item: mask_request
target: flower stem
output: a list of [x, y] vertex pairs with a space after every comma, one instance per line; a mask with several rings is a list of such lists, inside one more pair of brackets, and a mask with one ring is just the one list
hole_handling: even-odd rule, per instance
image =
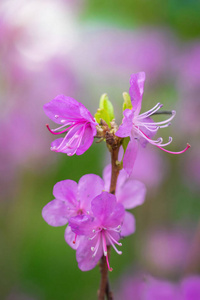
[[[108, 269], [106, 259], [107, 258], [103, 255], [100, 261], [100, 268], [101, 278], [100, 285], [98, 293], [98, 300], [104, 300], [106, 294], [106, 299], [109, 300], [114, 300], [112, 292], [110, 288], [108, 277]], [[118, 160], [119, 147], [114, 147], [110, 149], [112, 169], [111, 174], [110, 193], [115, 194], [116, 187], [118, 175], [119, 175], [120, 168], [119, 167], [116, 163]], [[110, 251], [111, 249], [109, 245], [107, 248], [108, 255], [108, 259], [110, 256]]]

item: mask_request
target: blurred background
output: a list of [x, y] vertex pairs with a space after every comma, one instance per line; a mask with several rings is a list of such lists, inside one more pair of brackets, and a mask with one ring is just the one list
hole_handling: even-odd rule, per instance
[[70, 179], [77, 181], [86, 173], [94, 173], [101, 176], [103, 169], [108, 161], [105, 144], [95, 144], [82, 156], [67, 157], [66, 154], [50, 152], [50, 144], [54, 137], [48, 131], [44, 125], [49, 122], [43, 111], [43, 105], [59, 94], [64, 94], [72, 97], [81, 102], [94, 114], [98, 107], [101, 94], [107, 93], [114, 106], [117, 123], [121, 123], [122, 92], [128, 91], [130, 74], [142, 71], [146, 71], [146, 80], [142, 111], [149, 109], [159, 102], [164, 103], [164, 109], [175, 109], [177, 114], [170, 128], [164, 129], [160, 134], [167, 138], [171, 135], [174, 139], [169, 149], [178, 151], [183, 149], [188, 141], [192, 146], [189, 151], [179, 156], [167, 154], [150, 145], [140, 151], [136, 163], [133, 176], [146, 184], [147, 188], [146, 204], [133, 210], [136, 220], [136, 233], [123, 241], [123, 255], [119, 257], [112, 251], [111, 264], [114, 270], [110, 275], [112, 286], [117, 295], [124, 278], [143, 272], [155, 277], [176, 282], [189, 274], [198, 274], [200, 270], [200, 142], [200, 18], [200, 1], [172, 1], [106, 0], [2, 0], [0, 4], [0, 140], [0, 270], [0, 299], [17, 300], [95, 299], [100, 277], [98, 267], [85, 273], [78, 269], [74, 251], [64, 241], [64, 227], [56, 228], [51, 227], [42, 219], [41, 210], [49, 201], [53, 200], [52, 190], [55, 183], [61, 180]]

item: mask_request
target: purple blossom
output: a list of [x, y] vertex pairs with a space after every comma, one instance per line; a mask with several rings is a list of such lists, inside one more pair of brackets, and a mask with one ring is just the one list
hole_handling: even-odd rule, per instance
[[183, 279], [179, 282], [175, 283], [168, 281], [157, 279], [150, 276], [144, 275], [140, 275], [136, 277], [125, 277], [121, 285], [120, 290], [118, 290], [116, 294], [117, 298], [115, 299], [138, 300], [200, 300], [200, 276], [193, 276], [187, 277]]
[[102, 256], [103, 254], [106, 258], [107, 263], [109, 271], [113, 271], [109, 264], [107, 248], [110, 244], [119, 255], [123, 253], [117, 249], [115, 245], [121, 246], [122, 244], [118, 242], [121, 236], [120, 234], [121, 226], [123, 222], [125, 212], [123, 205], [117, 202], [115, 196], [107, 192], [103, 192], [93, 199], [91, 203], [91, 215], [81, 215], [74, 217], [70, 218], [69, 223], [73, 232], [78, 235], [82, 235], [86, 237], [82, 240], [77, 250], [76, 255], [77, 260], [79, 268], [83, 271], [87, 271], [95, 267], [95, 266]]
[[133, 300], [131, 299], [138, 300], [183, 300], [180, 296], [180, 290], [179, 286], [173, 283], [153, 278], [154, 277], [143, 275], [144, 276], [140, 275], [141, 276], [130, 278], [125, 278], [125, 279], [119, 292], [115, 293], [118, 295], [117, 299], [121, 299], [123, 298], [127, 300]]
[[184, 152], [191, 146], [187, 143], [187, 147], [183, 150], [179, 152], [175, 152], [169, 151], [163, 148], [168, 145], [172, 142], [172, 137], [169, 137], [169, 141], [163, 144], [163, 140], [161, 137], [156, 140], [151, 139], [157, 133], [158, 129], [167, 127], [171, 124], [170, 121], [175, 117], [175, 111], [173, 110], [171, 116], [165, 120], [159, 122], [155, 122], [149, 117], [158, 111], [163, 105], [158, 102], [153, 108], [146, 112], [139, 114], [141, 109], [143, 92], [144, 92], [145, 72], [141, 72], [136, 74], [132, 74], [130, 80], [130, 87], [129, 91], [132, 105], [132, 109], [125, 109], [124, 114], [123, 123], [119, 127], [116, 133], [116, 135], [123, 138], [130, 136], [130, 141], [126, 150], [123, 163], [125, 169], [129, 175], [131, 174], [137, 153], [138, 149], [137, 139], [144, 147], [147, 142], [152, 144], [164, 151], [170, 153], [175, 154], [179, 154]]
[[[122, 169], [119, 174], [117, 181], [116, 190], [115, 195], [118, 203], [121, 203], [124, 207], [126, 209], [132, 209], [138, 206], [143, 204], [145, 199], [146, 193], [146, 189], [145, 185], [141, 182], [137, 180], [130, 179], [125, 171]], [[126, 211], [125, 214], [123, 224], [121, 230], [121, 234], [122, 236], [126, 236], [131, 234], [134, 233], [135, 229], [135, 219], [132, 213]], [[107, 165], [104, 169], [103, 173], [103, 177], [105, 184], [105, 190], [109, 192], [109, 184], [111, 180], [111, 165]]]
[[147, 265], [155, 271], [156, 269], [157, 273], [170, 275], [179, 274], [181, 273], [184, 267], [185, 263], [187, 259], [189, 249], [190, 241], [189, 237], [185, 229], [179, 230], [181, 229], [168, 230], [164, 229], [160, 229], [153, 232], [148, 232], [142, 247], [142, 257], [143, 261], [146, 261]]
[[187, 278], [186, 278], [182, 281], [181, 286], [182, 298], [180, 299], [185, 300], [199, 300], [200, 298], [200, 277], [198, 276], [192, 276]]
[[78, 102], [74, 99], [63, 95], [58, 95], [57, 97], [45, 105], [44, 106], [44, 110], [47, 116], [56, 123], [62, 125], [57, 128], [52, 130], [47, 126], [50, 132], [56, 135], [68, 132], [64, 138], [59, 138], [52, 142], [51, 146], [51, 150], [53, 151], [66, 153], [69, 157], [75, 154], [80, 155], [84, 153], [91, 145], [96, 134], [96, 125], [98, 125], [95, 120], [85, 106]]
[[[101, 193], [104, 188], [104, 183], [102, 179], [98, 176], [93, 174], [87, 174], [82, 177], [77, 184], [75, 181], [70, 180], [66, 180], [56, 183], [53, 189], [54, 200], [50, 202], [44, 207], [42, 211], [42, 215], [44, 219], [49, 225], [57, 227], [58, 226], [62, 226], [67, 224], [70, 218], [79, 215], [86, 215], [90, 212], [91, 206], [91, 202], [95, 197]], [[67, 227], [65, 233], [65, 239], [68, 244], [73, 248], [77, 248], [79, 243], [79, 237], [76, 237], [71, 231], [70, 227]]]

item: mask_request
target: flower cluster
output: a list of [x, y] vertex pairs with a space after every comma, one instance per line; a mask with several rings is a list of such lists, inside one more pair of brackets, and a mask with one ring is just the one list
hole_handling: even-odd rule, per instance
[[135, 231], [135, 220], [133, 216], [130, 212], [125, 212], [125, 209], [131, 209], [143, 203], [144, 202], [146, 190], [144, 185], [140, 181], [128, 179], [126, 172], [121, 172], [117, 181], [117, 185], [116, 196], [107, 192], [109, 179], [111, 175], [111, 170], [109, 165], [104, 170], [103, 175], [103, 179], [94, 174], [89, 174], [82, 176], [78, 183], [71, 180], [66, 180], [56, 183], [53, 190], [54, 200], [48, 203], [43, 209], [42, 214], [44, 219], [49, 225], [57, 227], [69, 224], [65, 231], [65, 240], [72, 248], [76, 250], [76, 256], [79, 267], [82, 271], [86, 271], [92, 269], [98, 262], [102, 255], [106, 256], [108, 268], [111, 270], [108, 259], [107, 250], [107, 246], [111, 245], [119, 255], [123, 253], [117, 249], [115, 245], [121, 246], [120, 239], [131, 234]]
[[[69, 156], [83, 154], [91, 145], [95, 136], [100, 141], [105, 141], [111, 154], [112, 165], [108, 165], [103, 171], [103, 179], [94, 174], [84, 175], [77, 183], [71, 180], [66, 180], [56, 183], [53, 190], [54, 200], [48, 203], [43, 209], [42, 214], [45, 221], [52, 226], [59, 226], [68, 225], [65, 231], [65, 240], [75, 250], [79, 268], [83, 271], [87, 271], [95, 267], [101, 257], [105, 257], [108, 269], [112, 270], [109, 261], [108, 247], [112, 246], [118, 254], [123, 253], [117, 248], [123, 245], [119, 240], [135, 232], [135, 220], [132, 214], [125, 210], [134, 208], [144, 202], [146, 189], [143, 183], [130, 177], [137, 154], [138, 142], [143, 145], [149, 143], [169, 153], [177, 154], [185, 152], [190, 146], [188, 145], [183, 151], [177, 152], [168, 151], [164, 147], [171, 143], [172, 139], [170, 136], [168, 143], [163, 143], [163, 138], [152, 139], [158, 130], [168, 126], [175, 115], [175, 111], [170, 112], [170, 117], [160, 122], [154, 122], [150, 117], [155, 114], [163, 106], [159, 103], [147, 112], [140, 114], [144, 88], [145, 72], [131, 75], [129, 94], [124, 93], [124, 102], [123, 106], [124, 117], [120, 126], [115, 123], [113, 107], [106, 94], [101, 97], [100, 106], [94, 118], [86, 107], [72, 98], [60, 95], [45, 105], [44, 110], [48, 117], [60, 126], [54, 130], [47, 126], [50, 132], [55, 135], [65, 134], [65, 137], [57, 139], [51, 144], [51, 150], [65, 153]], [[118, 162], [118, 153], [121, 146], [125, 149], [122, 163]]]

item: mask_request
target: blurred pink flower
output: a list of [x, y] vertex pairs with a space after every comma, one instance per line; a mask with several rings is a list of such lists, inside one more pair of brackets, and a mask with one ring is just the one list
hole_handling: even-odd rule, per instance
[[171, 282], [169, 282], [162, 280], [156, 279], [150, 276], [146, 275], [140, 275], [136, 277], [132, 277], [124, 278], [119, 291], [115, 293], [117, 297], [115, 298], [118, 300], [124, 299], [129, 300], [183, 300], [180, 295], [181, 295], [179, 286]]
[[164, 274], [175, 274], [179, 273], [183, 270], [188, 253], [189, 249], [189, 238], [185, 232], [180, 230], [172, 230], [160, 229], [148, 234], [144, 242], [143, 249], [142, 254], [143, 252], [143, 257], [149, 267], [155, 271]]
[[200, 71], [199, 73], [200, 65], [200, 43], [196, 43], [190, 44], [184, 48], [183, 52], [176, 61], [175, 67], [178, 77], [178, 81], [181, 89], [185, 90], [186, 89], [193, 89], [198, 88], [199, 90], [200, 80]]
[[184, 278], [177, 283], [172, 282], [164, 280], [154, 278], [148, 275], [139, 275], [134, 277], [129, 276], [124, 278], [118, 289], [115, 294], [116, 296], [116, 300], [126, 299], [127, 300], [188, 300], [200, 300], [200, 276], [192, 276]]
[[181, 300], [199, 300], [200, 298], [200, 277], [196, 275], [189, 277], [182, 280], [181, 285], [181, 293], [182, 297]]
[[89, 31], [85, 31], [82, 40], [80, 37], [77, 49], [81, 49], [81, 56], [79, 52], [76, 62], [78, 66], [90, 73], [93, 69], [98, 69], [98, 73], [107, 78], [109, 77], [112, 83], [112, 78], [116, 79], [117, 78], [123, 79], [124, 75], [133, 73], [141, 70], [145, 70], [146, 74], [150, 77], [152, 81], [160, 79], [168, 67], [170, 59], [170, 53], [173, 52], [173, 41], [169, 37], [167, 32], [163, 32], [153, 28], [149, 29], [145, 28], [138, 30], [125, 30], [113, 28], [99, 28], [94, 24], [93, 29]]
[[1, 190], [9, 191], [8, 187], [6, 183], [15, 178], [16, 172], [20, 168], [27, 167], [36, 168], [40, 165], [38, 162], [42, 163], [48, 161], [49, 157], [46, 153], [49, 145], [50, 139], [45, 127], [45, 117], [43, 113], [43, 105], [48, 101], [52, 99], [53, 95], [63, 92], [69, 94], [74, 93], [76, 82], [73, 69], [72, 69], [67, 55], [63, 56], [59, 54], [49, 57], [47, 60], [33, 66], [32, 62], [20, 51], [17, 46], [24, 33], [25, 28], [10, 22], [1, 14], [0, 19], [1, 26], [0, 29], [0, 41], [2, 46], [0, 50], [0, 81], [1, 85], [0, 92], [2, 101], [0, 102], [1, 114], [0, 126], [4, 134], [0, 138], [0, 150], [1, 162], [0, 166]]

